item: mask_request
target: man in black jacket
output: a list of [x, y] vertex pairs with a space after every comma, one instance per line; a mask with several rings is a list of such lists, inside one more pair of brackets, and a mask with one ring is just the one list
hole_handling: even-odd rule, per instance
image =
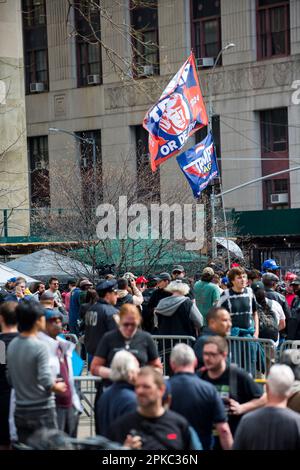
[[154, 291], [148, 303], [147, 310], [148, 308], [147, 317], [151, 324], [153, 326], [151, 327], [152, 331], [149, 331], [154, 333], [154, 310], [157, 306], [160, 301], [161, 300], [172, 295], [164, 289], [168, 286], [172, 279], [169, 273], [164, 272], [154, 277], [157, 279], [157, 287]]
[[272, 300], [276, 301], [281, 305], [285, 315], [287, 321], [290, 317], [290, 310], [287, 302], [284, 296], [275, 290], [276, 286], [279, 281], [279, 277], [272, 273], [267, 273], [263, 274], [262, 279], [265, 289], [265, 293], [266, 297]]
[[116, 318], [118, 311], [115, 306], [117, 301], [117, 282], [114, 280], [109, 281], [103, 280], [97, 284], [96, 289], [99, 298], [98, 302], [90, 307], [85, 316], [85, 345], [88, 353], [93, 356], [96, 350], [98, 343], [105, 333], [117, 327]]

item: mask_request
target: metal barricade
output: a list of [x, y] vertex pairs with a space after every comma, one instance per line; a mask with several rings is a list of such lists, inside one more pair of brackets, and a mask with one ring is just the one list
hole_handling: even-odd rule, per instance
[[227, 339], [229, 347], [229, 354], [230, 362], [234, 363], [252, 375], [254, 379], [266, 377], [271, 367], [275, 362], [276, 356], [276, 345], [272, 340], [266, 339], [261, 339], [242, 337], [229, 336]]
[[76, 334], [66, 333], [64, 333], [64, 335], [65, 339], [75, 344], [75, 349], [76, 351], [80, 356], [81, 352], [82, 344], [80, 340], [80, 338], [78, 338]]
[[89, 432], [89, 436], [93, 436], [95, 433], [95, 428], [94, 423], [95, 419], [94, 412], [94, 403], [97, 390], [96, 389], [96, 384], [102, 381], [102, 378], [90, 375], [84, 375], [82, 376], [74, 376], [75, 386], [80, 398], [83, 409], [83, 414], [80, 419], [80, 425], [85, 423], [83, 423], [86, 417], [88, 421]]
[[155, 342], [157, 346], [159, 355], [163, 366], [163, 374], [168, 376], [170, 371], [169, 368], [169, 362], [170, 354], [174, 346], [179, 343], [184, 343], [193, 346], [196, 340], [193, 336], [173, 335], [175, 336], [169, 335], [152, 335], [152, 337]]
[[283, 352], [288, 349], [300, 349], [300, 340], [285, 340], [280, 346], [279, 353], [278, 361], [279, 363]]

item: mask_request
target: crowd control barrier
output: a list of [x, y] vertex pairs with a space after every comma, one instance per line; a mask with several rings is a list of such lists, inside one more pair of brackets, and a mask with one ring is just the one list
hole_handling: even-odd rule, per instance
[[85, 375], [81, 376], [74, 376], [75, 386], [79, 395], [83, 409], [84, 416], [88, 418], [89, 424], [89, 435], [92, 436], [95, 434], [95, 430], [94, 423], [95, 419], [94, 414], [94, 404], [96, 392], [96, 384], [101, 382], [103, 378], [99, 377], [90, 375]]
[[156, 344], [158, 349], [159, 356], [163, 365], [163, 374], [169, 377], [170, 372], [169, 364], [170, 354], [174, 346], [179, 343], [183, 343], [187, 344], [192, 347], [196, 340], [193, 336], [173, 335], [175, 336], [169, 335], [151, 335]]
[[276, 357], [276, 345], [272, 340], [266, 339], [260, 339], [244, 337], [228, 336], [227, 339], [229, 347], [229, 354], [230, 362], [234, 363], [252, 375], [254, 379], [258, 379], [266, 377], [271, 367], [275, 363]]
[[295, 349], [300, 350], [300, 340], [286, 340], [280, 345], [278, 361], [279, 363], [282, 355], [285, 350], [291, 349]]

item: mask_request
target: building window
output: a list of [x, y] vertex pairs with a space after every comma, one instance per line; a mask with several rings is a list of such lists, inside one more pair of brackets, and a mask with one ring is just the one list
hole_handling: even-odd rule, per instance
[[131, 2], [131, 17], [132, 37], [133, 59], [134, 63], [133, 70], [133, 75], [136, 77], [144, 77], [159, 74], [159, 49], [158, 26], [158, 15], [157, 0], [143, 0]]
[[137, 179], [137, 197], [139, 201], [148, 202], [160, 202], [160, 177], [159, 168], [154, 174], [152, 171], [150, 165], [150, 158], [148, 150], [148, 132], [141, 126], [134, 126], [135, 135], [136, 153]]
[[101, 34], [100, 11], [99, 3], [94, 0], [92, 3], [87, 0], [81, 0], [79, 1], [74, 1], [72, 5], [75, 11], [75, 27], [76, 41], [77, 63], [77, 76], [78, 86], [97, 85], [102, 84], [102, 70], [101, 47]]
[[[221, 48], [221, 15], [220, 0], [212, 0], [208, 1], [202, 0], [192, 0], [192, 42], [196, 58], [213, 57], [215, 60]], [[217, 64], [221, 65], [221, 57]]]
[[[213, 115], [212, 118], [212, 132], [215, 149], [216, 153], [218, 166], [220, 175], [221, 177], [221, 144], [220, 123], [220, 116], [218, 115]], [[196, 144], [199, 143], [206, 138], [208, 131], [208, 127], [206, 126], [198, 130], [195, 134], [195, 138]]]
[[290, 54], [290, 41], [289, 0], [257, 0], [257, 51], [258, 59], [272, 58], [278, 56], [285, 56]]
[[23, 24], [24, 50], [25, 74], [25, 85], [26, 93], [32, 93], [48, 91], [49, 87], [48, 58], [47, 33], [46, 14], [45, 0], [23, 0], [22, 4]]
[[[82, 139], [87, 139], [85, 140], [79, 140], [78, 138], [80, 153], [80, 167], [82, 187], [82, 191], [84, 206], [92, 208], [103, 199], [102, 169], [101, 138], [101, 130], [91, 130], [87, 131], [76, 132], [76, 135]], [[92, 143], [94, 139], [95, 144]]]
[[[261, 141], [262, 171], [262, 176], [266, 176], [273, 173], [281, 171], [289, 168], [288, 124], [288, 119], [287, 108], [277, 108], [277, 109], [262, 111], [260, 113]], [[263, 182], [263, 203], [265, 209], [270, 209], [285, 208], [289, 207], [289, 172], [270, 179]]]
[[264, 209], [285, 209], [289, 208], [289, 178], [282, 179], [278, 179], [268, 180], [264, 181], [265, 205]]
[[40, 136], [38, 137], [32, 137], [28, 139], [29, 162], [30, 172], [30, 182], [31, 204], [34, 207], [50, 207], [50, 194], [49, 171], [48, 142], [48, 136]]

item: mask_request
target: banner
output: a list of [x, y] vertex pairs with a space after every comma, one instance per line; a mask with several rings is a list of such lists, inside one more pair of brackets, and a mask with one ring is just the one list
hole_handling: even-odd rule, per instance
[[210, 180], [218, 176], [218, 170], [214, 146], [211, 133], [209, 133], [205, 139], [197, 145], [178, 156], [177, 157], [177, 161], [180, 167], [188, 181], [193, 191], [194, 197], [199, 197], [200, 193], [206, 188]]
[[192, 53], [187, 60], [166, 87], [158, 101], [147, 113], [143, 122], [143, 126], [149, 133], [149, 149], [152, 171], [156, 171], [157, 167], [171, 157], [178, 154], [189, 137], [199, 129], [208, 124], [208, 119], [199, 83], [195, 63], [194, 56]]

